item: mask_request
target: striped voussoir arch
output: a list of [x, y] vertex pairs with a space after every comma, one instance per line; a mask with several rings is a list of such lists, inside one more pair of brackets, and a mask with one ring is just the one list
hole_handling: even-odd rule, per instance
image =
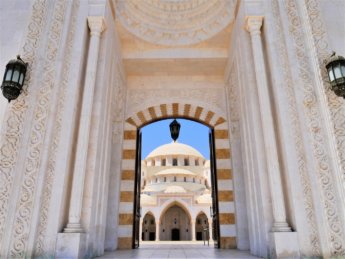
[[210, 110], [189, 104], [172, 103], [154, 106], [138, 112], [126, 120], [124, 126], [121, 179], [119, 215], [118, 240], [118, 249], [132, 249], [132, 243], [133, 218], [134, 200], [135, 163], [136, 155], [136, 147], [137, 129], [145, 125], [158, 120], [168, 118], [177, 117], [195, 120], [207, 125], [214, 129], [215, 142], [218, 191], [220, 234], [220, 240], [221, 248], [229, 249], [236, 248], [235, 208], [234, 203], [231, 161], [231, 153], [229, 143], [229, 134], [228, 125], [223, 117]]

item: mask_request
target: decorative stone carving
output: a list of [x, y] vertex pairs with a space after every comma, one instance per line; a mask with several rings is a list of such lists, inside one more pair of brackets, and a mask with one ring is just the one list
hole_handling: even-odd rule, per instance
[[63, 28], [64, 16], [67, 4], [66, 0], [59, 0], [54, 4], [53, 16], [50, 25], [44, 60], [44, 70], [41, 78], [40, 87], [38, 90], [38, 101], [34, 110], [34, 119], [27, 149], [28, 150], [27, 157], [24, 163], [24, 170], [23, 177], [20, 188], [19, 197], [16, 206], [16, 211], [14, 220], [15, 224], [11, 239], [9, 257], [23, 257], [25, 253], [32, 221], [33, 205], [35, 196], [38, 173], [41, 160], [42, 149], [46, 131], [49, 114], [49, 107], [53, 89], [57, 85], [54, 85], [55, 73], [54, 69]]
[[28, 105], [27, 97], [31, 89], [27, 89], [27, 86], [32, 84], [35, 79], [32, 75], [34, 70], [37, 66], [37, 52], [43, 29], [45, 25], [47, 16], [46, 1], [40, 1], [36, 0], [33, 4], [31, 17], [28, 25], [28, 29], [25, 42], [23, 48], [22, 58], [29, 63], [28, 69], [23, 90], [21, 94], [16, 101], [12, 102], [7, 113], [1, 135], [0, 150], [0, 250], [3, 244], [2, 239], [5, 226], [5, 221], [8, 211], [8, 205], [13, 183], [14, 171], [17, 159], [19, 145], [21, 144], [24, 127], [23, 123], [26, 116]]
[[171, 102], [171, 99], [174, 98], [179, 102], [182, 100], [192, 103], [194, 100], [198, 100], [206, 104], [210, 104], [214, 107], [218, 107], [218, 110], [211, 108], [216, 112], [223, 114], [224, 108], [224, 89], [146, 89], [148, 90], [140, 89], [129, 89], [127, 92], [127, 99], [129, 103], [127, 107], [131, 108], [126, 111], [126, 117], [128, 117], [136, 110], [140, 110], [144, 109], [151, 104], [155, 102], [151, 99], [159, 99], [162, 103], [167, 102]]
[[[306, 0], [306, 5], [313, 38], [318, 58], [318, 62], [319, 68], [322, 74], [321, 82], [324, 89], [330, 111], [331, 121], [333, 127], [332, 132], [335, 136], [335, 140], [334, 144], [336, 145], [338, 162], [340, 166], [340, 172], [341, 174], [343, 191], [345, 192], [345, 130], [344, 132], [345, 124], [345, 100], [337, 96], [331, 91], [327, 72], [325, 68], [324, 61], [328, 59], [331, 52], [327, 38], [327, 32], [321, 18], [322, 15], [317, 1], [311, 0]], [[339, 8], [343, 8], [345, 4], [340, 1], [332, 1], [332, 4], [338, 5]]]
[[288, 99], [288, 106], [290, 118], [290, 126], [292, 130], [295, 148], [298, 160], [298, 170], [300, 177], [301, 184], [303, 187], [303, 201], [307, 218], [309, 234], [309, 241], [311, 245], [313, 254], [317, 255], [321, 254], [320, 239], [319, 241], [318, 230], [315, 215], [315, 210], [312, 198], [312, 192], [306, 164], [305, 150], [303, 146], [303, 141], [297, 107], [295, 94], [293, 89], [294, 85], [292, 81], [291, 74], [292, 74], [288, 60], [288, 56], [283, 33], [281, 29], [283, 27], [280, 18], [278, 2], [276, 1], [272, 1], [272, 13], [275, 26], [276, 38], [274, 46], [273, 46], [278, 54], [282, 67], [285, 84], [282, 85]]
[[89, 16], [87, 19], [88, 25], [90, 30], [90, 34], [91, 38], [93, 36], [100, 37], [102, 32], [106, 29], [105, 23], [103, 17], [95, 16]]
[[[314, 80], [311, 76], [313, 73], [311, 66], [309, 57], [306, 52], [305, 32], [304, 32], [300, 14], [298, 11], [298, 2], [295, 0], [285, 2], [285, 7], [288, 11], [289, 23], [289, 30], [293, 39], [298, 63], [299, 77], [302, 83], [299, 90], [303, 90], [304, 100], [304, 111], [312, 143], [314, 161], [316, 162], [319, 184], [322, 195], [322, 200], [326, 222], [328, 226], [327, 230], [327, 238], [331, 245], [331, 255], [341, 255], [345, 254], [345, 237], [342, 228], [343, 228], [340, 217], [334, 185], [334, 180], [332, 176], [330, 161], [326, 147], [322, 118], [316, 97]], [[314, 32], [316, 37], [325, 37], [320, 33]], [[311, 8], [310, 4], [317, 5], [315, 1], [309, 2], [309, 10]], [[318, 28], [323, 23], [319, 19]]]
[[69, 73], [74, 40], [75, 38], [76, 14], [79, 7], [79, 0], [74, 0], [72, 8], [72, 20], [69, 33], [68, 34], [67, 44], [67, 48], [64, 61], [64, 65], [62, 73], [62, 80], [61, 89], [59, 93], [57, 113], [55, 121], [54, 130], [54, 135], [51, 147], [49, 153], [49, 160], [47, 170], [47, 174], [45, 179], [45, 183], [42, 197], [43, 197], [41, 205], [40, 210], [39, 224], [37, 233], [36, 244], [34, 255], [36, 257], [49, 256], [48, 251], [54, 251], [54, 247], [49, 247], [51, 239], [47, 238], [47, 230], [48, 214], [50, 205], [53, 186], [53, 182], [56, 174], [56, 156], [57, 152], [58, 144], [60, 140], [62, 125], [62, 114], [64, 109], [67, 89], [68, 85]]
[[234, 13], [237, 0], [228, 0], [224, 1], [214, 0], [122, 0], [116, 0], [116, 12], [119, 20], [126, 29], [138, 37], [155, 44], [172, 45], [187, 45], [196, 43], [209, 38], [219, 32], [232, 22], [234, 18]]

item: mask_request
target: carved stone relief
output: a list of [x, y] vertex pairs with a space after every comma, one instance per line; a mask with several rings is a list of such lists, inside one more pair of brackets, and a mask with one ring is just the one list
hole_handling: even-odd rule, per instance
[[213, 36], [227, 26], [234, 18], [234, 13], [237, 0], [220, 1], [216, 0], [168, 0], [143, 0], [139, 1], [135, 0], [116, 0], [115, 4], [117, 16], [124, 27], [138, 37], [155, 44], [172, 45], [184, 45], [193, 44], [209, 38]]
[[34, 111], [34, 119], [27, 150], [28, 150], [27, 157], [24, 163], [24, 168], [23, 177], [20, 188], [19, 198], [16, 205], [15, 224], [11, 239], [9, 257], [24, 257], [25, 253], [32, 221], [32, 215], [34, 207], [34, 198], [36, 190], [36, 184], [41, 158], [42, 147], [45, 137], [47, 120], [49, 116], [49, 107], [53, 88], [54, 90], [55, 64], [64, 23], [64, 15], [67, 5], [67, 1], [63, 0], [58, 0], [54, 6], [54, 10], [47, 38], [48, 38], [44, 61], [44, 70], [41, 79], [40, 88], [38, 89], [38, 101]]
[[40, 210], [39, 224], [37, 233], [36, 244], [34, 255], [36, 257], [47, 255], [50, 255], [46, 253], [55, 250], [54, 247], [49, 247], [51, 240], [46, 236], [47, 232], [47, 227], [49, 207], [50, 207], [53, 184], [56, 172], [56, 157], [58, 146], [60, 140], [62, 125], [62, 114], [64, 109], [67, 89], [69, 80], [69, 73], [74, 39], [74, 35], [76, 23], [76, 13], [79, 7], [79, 0], [74, 0], [72, 8], [72, 16], [73, 16], [67, 40], [67, 46], [65, 54], [64, 65], [62, 73], [62, 81], [58, 98], [58, 103], [57, 114], [55, 120], [53, 139], [51, 147], [49, 153], [49, 159], [45, 181], [45, 184], [42, 197], [43, 197], [41, 205]]
[[280, 18], [278, 2], [272, 0], [272, 7], [276, 36], [277, 34], [274, 47], [279, 56], [279, 59], [282, 63], [282, 67], [285, 84], [283, 85], [288, 101], [288, 106], [290, 118], [290, 125], [292, 130], [295, 148], [298, 159], [298, 170], [300, 177], [301, 184], [303, 187], [303, 201], [307, 218], [309, 234], [309, 241], [312, 247], [312, 252], [316, 255], [321, 254], [320, 239], [319, 241], [318, 230], [315, 215], [315, 210], [312, 198], [312, 192], [310, 184], [310, 180], [308, 174], [308, 169], [306, 163], [305, 150], [303, 146], [303, 141], [297, 107], [295, 94], [293, 89], [294, 85], [292, 81], [290, 66], [288, 62], [288, 56], [283, 34], [282, 29], [281, 31], [282, 26]]
[[[321, 116], [316, 97], [314, 82], [312, 77], [313, 73], [311, 67], [310, 60], [306, 52], [307, 47], [305, 41], [305, 34], [303, 30], [303, 26], [300, 14], [298, 11], [298, 3], [295, 1], [285, 1], [285, 7], [288, 11], [289, 23], [289, 31], [294, 41], [297, 60], [298, 62], [299, 76], [303, 84], [299, 89], [303, 91], [304, 99], [304, 111], [308, 126], [314, 152], [314, 159], [317, 164], [317, 173], [319, 180], [320, 189], [322, 192], [322, 200], [326, 221], [328, 226], [327, 230], [328, 240], [331, 245], [331, 255], [341, 255], [345, 254], [345, 238], [339, 216], [339, 209], [337, 203], [337, 196], [335, 192], [334, 181], [331, 170], [330, 159], [327, 152], [323, 129], [323, 123], [321, 120]], [[319, 26], [323, 23], [318, 20]], [[323, 36], [318, 33], [317, 37]], [[313, 1], [314, 7], [316, 3]], [[309, 4], [308, 8], [312, 8]]]
[[225, 97], [223, 89], [185, 89], [187, 90], [179, 89], [149, 89], [145, 90], [133, 89], [129, 89], [127, 92], [127, 99], [128, 101], [126, 113], [126, 117], [130, 116], [136, 111], [145, 109], [147, 107], [157, 104], [157, 100], [160, 100], [161, 103], [168, 103], [175, 99], [178, 102], [185, 101], [192, 104], [198, 105], [203, 102], [204, 103], [203, 107], [210, 107], [210, 109], [222, 115], [225, 108]]
[[29, 64], [24, 86], [22, 93], [16, 101], [12, 102], [7, 113], [1, 136], [0, 151], [0, 244], [3, 244], [2, 240], [5, 226], [5, 221], [8, 211], [8, 206], [10, 194], [12, 190], [14, 171], [16, 164], [19, 147], [21, 142], [24, 129], [23, 123], [25, 118], [28, 106], [28, 102], [27, 97], [29, 93], [30, 89], [27, 89], [27, 86], [32, 84], [35, 79], [32, 75], [34, 70], [38, 66], [37, 53], [42, 33], [47, 17], [46, 1], [34, 1], [32, 8], [32, 13], [29, 22], [25, 41], [22, 52], [22, 59], [29, 63]]

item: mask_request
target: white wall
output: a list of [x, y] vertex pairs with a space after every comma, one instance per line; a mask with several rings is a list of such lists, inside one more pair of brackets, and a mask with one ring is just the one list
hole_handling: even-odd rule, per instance
[[[1, 29], [0, 38], [0, 47], [1, 45], [0, 54], [0, 79], [2, 84], [4, 71], [7, 64], [9, 60], [16, 58], [16, 54], [21, 54], [21, 50], [23, 39], [25, 32], [31, 8], [31, 0], [0, 0], [0, 25]], [[2, 126], [5, 112], [8, 106], [8, 102], [1, 93], [0, 100], [0, 129]]]

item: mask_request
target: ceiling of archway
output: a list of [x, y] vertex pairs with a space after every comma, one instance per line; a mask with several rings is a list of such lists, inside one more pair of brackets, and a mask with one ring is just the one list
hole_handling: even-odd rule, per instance
[[236, 4], [236, 0], [116, 0], [116, 8], [117, 18], [124, 27], [139, 38], [151, 43], [169, 46], [179, 46], [195, 44], [212, 37], [224, 29], [233, 21]]

